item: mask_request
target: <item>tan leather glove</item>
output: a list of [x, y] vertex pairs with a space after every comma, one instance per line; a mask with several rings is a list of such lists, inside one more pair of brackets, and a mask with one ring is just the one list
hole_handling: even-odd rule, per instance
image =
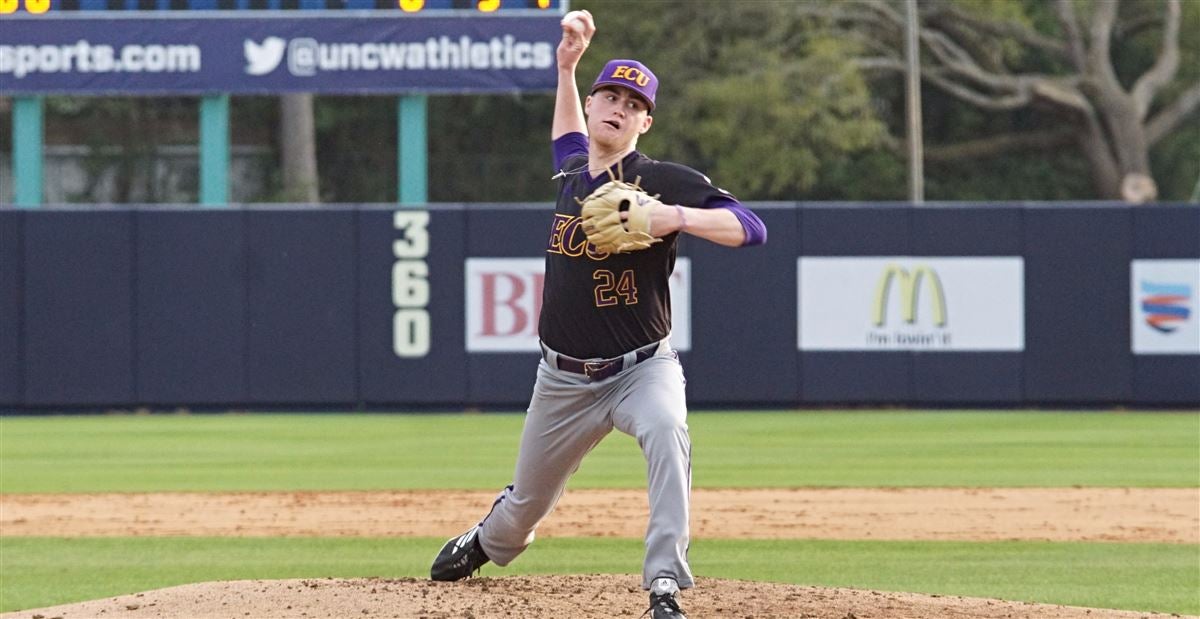
[[[612, 253], [623, 253], [645, 249], [662, 240], [650, 235], [650, 216], [655, 205], [661, 204], [657, 197], [648, 194], [635, 184], [614, 180], [601, 186], [580, 202], [581, 206], [582, 226], [590, 242], [600, 251]], [[621, 212], [627, 212], [628, 216], [623, 221]]]

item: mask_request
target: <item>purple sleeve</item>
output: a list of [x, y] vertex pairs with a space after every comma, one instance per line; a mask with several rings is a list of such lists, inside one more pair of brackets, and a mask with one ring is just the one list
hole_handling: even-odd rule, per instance
[[710, 200], [710, 208], [725, 208], [731, 211], [737, 218], [741, 224], [745, 233], [745, 239], [742, 246], [753, 246], [765, 244], [767, 239], [767, 230], [765, 225], [757, 215], [734, 199]]
[[586, 156], [588, 149], [588, 139], [585, 134], [577, 132], [571, 132], [563, 135], [553, 141], [553, 145], [554, 165], [555, 171], [561, 171], [565, 161], [571, 157], [581, 155]]

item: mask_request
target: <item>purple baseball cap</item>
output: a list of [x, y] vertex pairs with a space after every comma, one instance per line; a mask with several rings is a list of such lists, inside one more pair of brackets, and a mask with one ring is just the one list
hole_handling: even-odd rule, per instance
[[593, 85], [590, 92], [593, 93], [602, 86], [620, 86], [632, 90], [647, 102], [651, 112], [655, 107], [655, 97], [658, 86], [658, 80], [651, 70], [637, 60], [623, 59], [615, 59], [608, 62], [602, 70]]

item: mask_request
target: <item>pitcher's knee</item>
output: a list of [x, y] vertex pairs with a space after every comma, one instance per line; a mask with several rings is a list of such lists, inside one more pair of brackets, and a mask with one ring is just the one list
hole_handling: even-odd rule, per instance
[[689, 450], [690, 440], [686, 423], [668, 418], [664, 417], [645, 424], [639, 428], [640, 432], [638, 439], [644, 450], [653, 451], [664, 449], [685, 453]]
[[643, 437], [647, 438], [678, 437], [687, 437], [688, 429], [685, 418], [681, 416], [669, 415], [657, 415], [639, 424], [639, 429]]

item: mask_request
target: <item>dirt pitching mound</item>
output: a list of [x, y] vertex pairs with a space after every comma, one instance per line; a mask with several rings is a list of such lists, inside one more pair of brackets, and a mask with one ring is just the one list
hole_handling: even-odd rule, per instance
[[[2, 614], [0, 619], [75, 619], [79, 618], [132, 619], [170, 618], [207, 619], [277, 618], [281, 619], [420, 618], [430, 619], [473, 618], [534, 619], [552, 617], [603, 618], [638, 618], [647, 607], [647, 594], [640, 588], [640, 576], [623, 575], [479, 577], [456, 583], [438, 583], [417, 579], [309, 579], [199, 583], [86, 602]], [[972, 598], [786, 585], [773, 583], [704, 579], [680, 596], [682, 605], [691, 618], [859, 619], [897, 617], [912, 619], [1036, 617], [1050, 619], [1090, 619], [1166, 616], [1151, 613], [1095, 609]]]

